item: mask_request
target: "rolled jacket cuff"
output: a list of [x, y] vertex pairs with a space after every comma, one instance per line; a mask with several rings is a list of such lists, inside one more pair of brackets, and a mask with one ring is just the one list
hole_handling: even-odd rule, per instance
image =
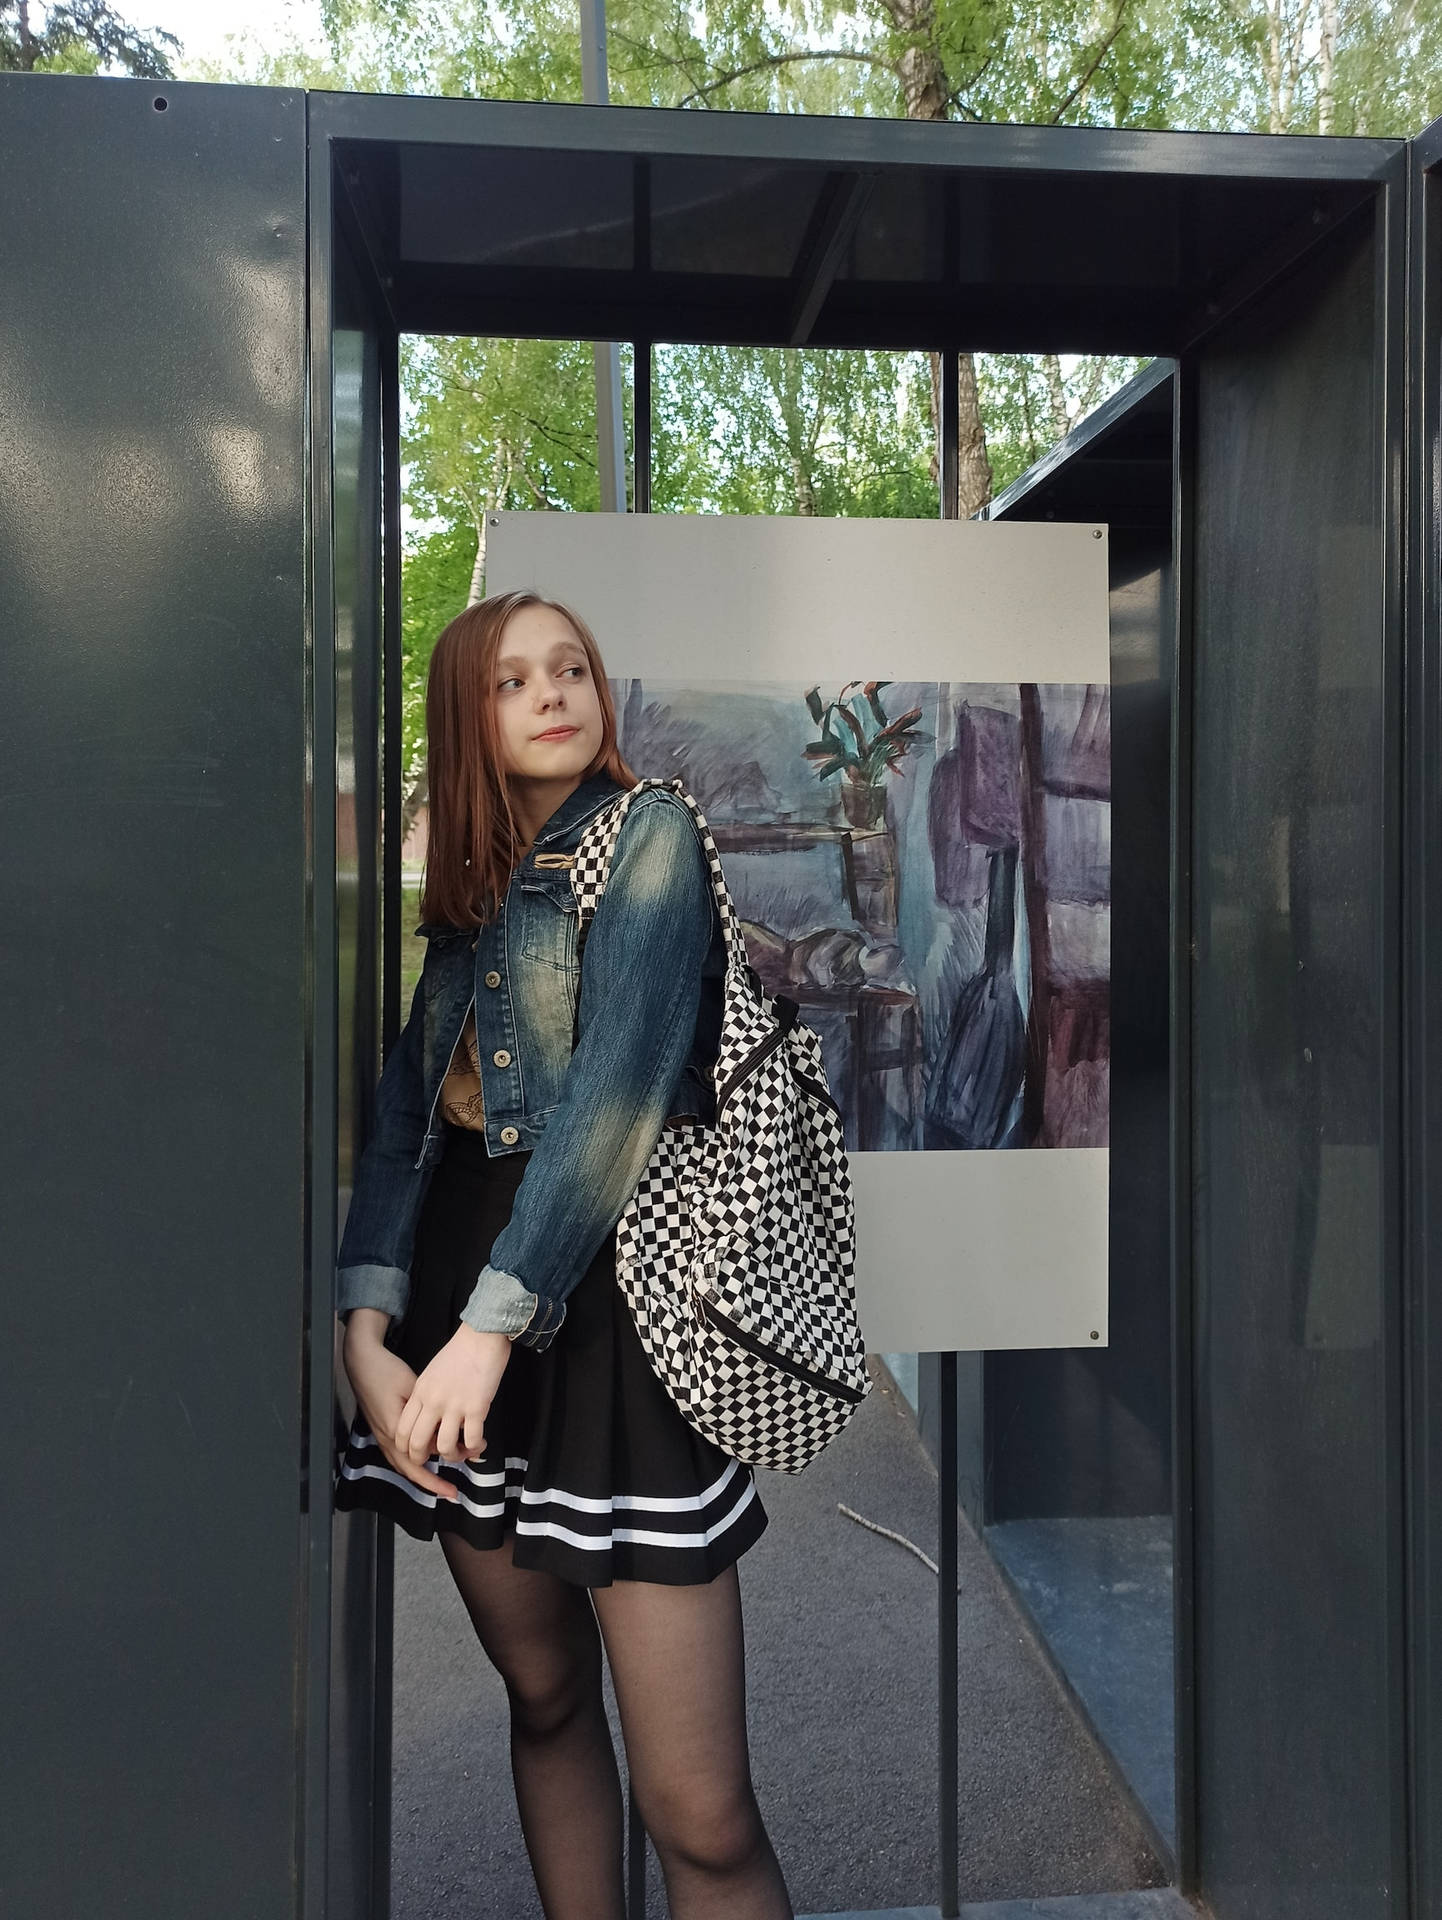
[[375, 1308], [387, 1313], [397, 1321], [405, 1312], [409, 1296], [409, 1275], [405, 1270], [378, 1264], [358, 1264], [337, 1269], [335, 1311], [344, 1318], [357, 1307]]
[[564, 1301], [554, 1302], [544, 1295], [537, 1296], [537, 1305], [533, 1317], [524, 1330], [512, 1336], [518, 1343], [542, 1350], [549, 1345], [564, 1321], [567, 1309]]
[[530, 1290], [514, 1275], [487, 1265], [482, 1269], [471, 1294], [459, 1318], [477, 1331], [504, 1333], [514, 1338], [528, 1326], [539, 1304], [539, 1296]]

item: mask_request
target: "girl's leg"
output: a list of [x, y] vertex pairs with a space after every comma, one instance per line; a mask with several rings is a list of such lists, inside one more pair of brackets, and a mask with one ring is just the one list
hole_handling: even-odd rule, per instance
[[626, 1580], [592, 1590], [618, 1704], [630, 1771], [641, 1815], [661, 1862], [673, 1920], [792, 1920], [793, 1910], [781, 1871], [764, 1826], [751, 1781], [745, 1711], [744, 1645], [738, 1575], [734, 1563], [709, 1583], [678, 1586]]
[[625, 1920], [622, 1845], [623, 1810], [618, 1770], [602, 1693], [600, 1639], [587, 1590], [545, 1573], [514, 1566], [512, 1532], [498, 1549], [482, 1550], [447, 1532], [439, 1535], [449, 1568], [484, 1649], [505, 1684], [510, 1706], [512, 1771], [523, 1832], [546, 1920]]

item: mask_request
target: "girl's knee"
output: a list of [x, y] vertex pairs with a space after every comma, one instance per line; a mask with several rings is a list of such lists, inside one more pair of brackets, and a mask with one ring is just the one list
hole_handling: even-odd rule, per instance
[[664, 1791], [648, 1817], [646, 1805], [639, 1802], [643, 1822], [662, 1862], [719, 1875], [737, 1871], [754, 1863], [758, 1850], [766, 1845], [764, 1827], [753, 1791], [748, 1790], [711, 1793]]
[[507, 1691], [513, 1728], [539, 1737], [556, 1732], [583, 1711], [602, 1701], [600, 1648], [584, 1645], [561, 1652], [555, 1649], [533, 1650], [532, 1657], [497, 1667]]

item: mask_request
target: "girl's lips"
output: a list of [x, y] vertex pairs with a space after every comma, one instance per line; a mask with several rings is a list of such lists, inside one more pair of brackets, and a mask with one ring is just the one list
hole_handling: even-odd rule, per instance
[[556, 740], [570, 737], [579, 732], [579, 728], [574, 726], [563, 726], [550, 729], [533, 737], [533, 741]]

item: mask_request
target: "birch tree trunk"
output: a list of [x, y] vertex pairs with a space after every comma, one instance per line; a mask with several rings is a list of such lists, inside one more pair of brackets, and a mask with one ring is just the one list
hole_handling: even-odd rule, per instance
[[[1295, 10], [1289, 14], [1289, 0], [1266, 0], [1267, 39], [1263, 59], [1269, 106], [1269, 132], [1280, 133], [1287, 131], [1304, 62], [1306, 37], [1312, 16], [1313, 0], [1292, 0]], [[1325, 18], [1328, 7], [1332, 9], [1334, 43], [1337, 0], [1322, 0], [1324, 16], [1323, 34], [1325, 39]]]
[[1041, 356], [1043, 375], [1045, 380], [1049, 406], [1051, 431], [1054, 440], [1058, 441], [1065, 437], [1071, 426], [1059, 356], [1053, 352]]
[[487, 512], [500, 506], [507, 480], [510, 457], [504, 439], [498, 436], [493, 449], [489, 484], [479, 505], [471, 504], [472, 517], [477, 533], [477, 552], [466, 603], [468, 608], [477, 605], [484, 596], [487, 548]]
[[[895, 29], [909, 40], [896, 65], [907, 118], [944, 121], [948, 118], [949, 96], [944, 66], [937, 51], [938, 31], [934, 0], [882, 0]], [[969, 518], [991, 499], [993, 478], [986, 447], [985, 430], [980, 411], [974, 357], [967, 351], [958, 356], [959, 443], [958, 448], [959, 514]], [[932, 479], [938, 482], [940, 472], [940, 355], [929, 355], [933, 437]]]
[[422, 805], [426, 804], [428, 797], [427, 771], [424, 764], [418, 778], [413, 786], [403, 797], [401, 812], [401, 836], [403, 844], [413, 827]]
[[1339, 0], [1322, 0], [1320, 53], [1319, 60], [1318, 131], [1322, 134], [1333, 133], [1335, 116], [1335, 52], [1339, 20]]

